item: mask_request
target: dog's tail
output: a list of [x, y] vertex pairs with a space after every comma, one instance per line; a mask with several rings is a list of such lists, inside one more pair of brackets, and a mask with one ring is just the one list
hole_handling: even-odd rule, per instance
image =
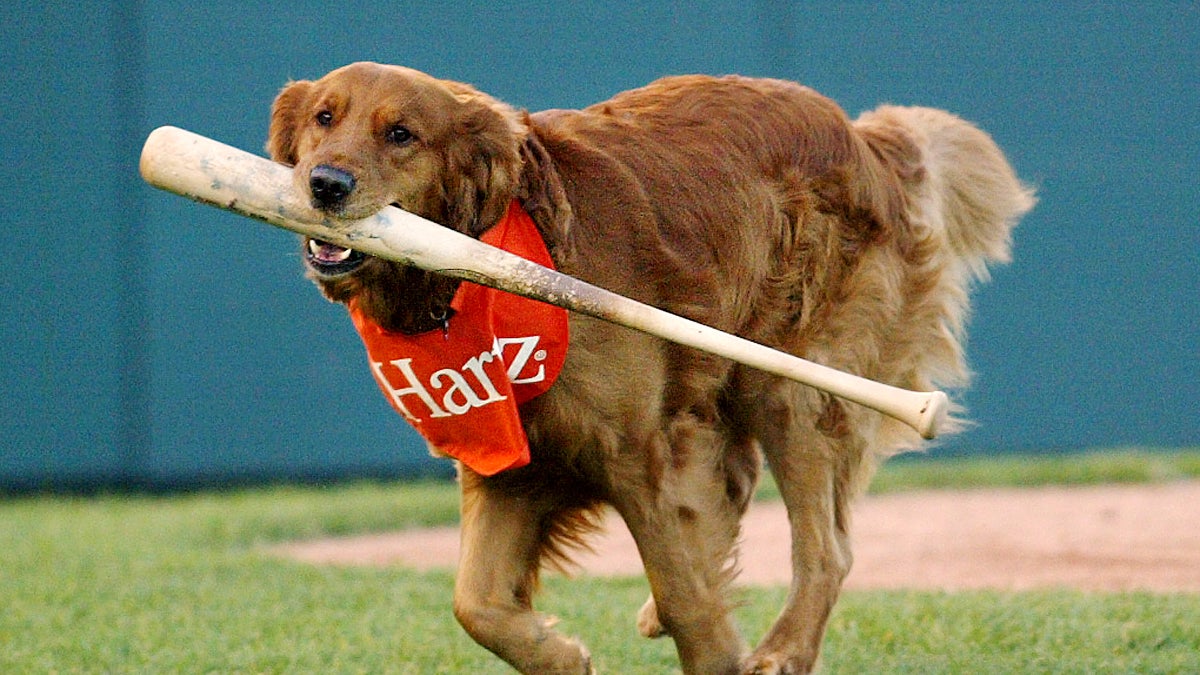
[[1032, 190], [1022, 184], [998, 147], [988, 135], [973, 125], [947, 112], [931, 108], [884, 106], [860, 116], [855, 125], [875, 151], [900, 175], [907, 193], [910, 218], [916, 225], [930, 228], [934, 237], [939, 237], [973, 280], [987, 280], [987, 264], [1009, 262], [1012, 230], [1021, 216], [1031, 209], [1036, 201]]
[[[966, 323], [969, 316], [969, 292], [974, 283], [988, 279], [988, 264], [1010, 261], [1011, 233], [1020, 217], [1035, 205], [1034, 191], [1022, 184], [996, 144], [988, 135], [971, 124], [947, 112], [928, 108], [885, 106], [860, 116], [854, 125], [874, 154], [900, 182], [906, 216], [920, 265], [914, 272], [925, 292], [915, 293], [904, 310], [914, 349], [908, 356], [908, 386], [919, 389], [966, 386], [970, 378], [963, 351]], [[897, 438], [909, 438], [905, 433], [896, 432]]]

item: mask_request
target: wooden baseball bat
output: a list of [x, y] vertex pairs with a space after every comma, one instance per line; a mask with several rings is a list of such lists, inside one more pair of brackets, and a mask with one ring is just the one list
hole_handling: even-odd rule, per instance
[[308, 199], [295, 191], [290, 168], [182, 129], [166, 126], [154, 130], [145, 141], [139, 168], [145, 180], [156, 187], [315, 238], [377, 256], [543, 301], [708, 352], [809, 385], [900, 420], [927, 438], [934, 438], [948, 418], [949, 399], [942, 391], [914, 392], [857, 376], [790, 355], [630, 299], [541, 266], [390, 205], [373, 216], [357, 220], [338, 220], [310, 207]]

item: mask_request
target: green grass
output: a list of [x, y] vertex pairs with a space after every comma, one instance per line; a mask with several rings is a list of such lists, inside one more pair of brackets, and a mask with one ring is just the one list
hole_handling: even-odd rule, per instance
[[1006, 487], [1030, 487], [1050, 485], [1085, 485], [1158, 482], [1185, 479], [1200, 479], [1200, 449], [1163, 451], [1129, 448], [1109, 451], [1052, 455], [967, 456], [947, 459], [917, 455], [904, 455], [885, 464], [870, 487], [873, 493], [882, 493], [923, 489]]
[[[1055, 454], [976, 455], [941, 458], [934, 453], [901, 455], [885, 463], [870, 484], [869, 493], [876, 494], [920, 490], [961, 489], [1143, 483], [1200, 479], [1200, 449], [1162, 450], [1124, 448], [1111, 450]], [[761, 500], [778, 499], [778, 491], [766, 471], [756, 497]]]
[[[0, 501], [0, 673], [220, 672], [357, 673], [510, 673], [458, 629], [449, 610], [452, 576], [391, 569], [352, 569], [312, 566], [276, 559], [263, 553], [263, 544], [295, 538], [373, 531], [454, 522], [458, 500], [452, 485], [433, 483], [397, 485], [363, 484], [329, 488], [274, 488], [170, 497], [108, 496], [93, 498], [33, 497]], [[1066, 590], [1028, 593], [848, 592], [831, 620], [824, 661], [829, 673], [1093, 672], [1200, 673], [1200, 595], [1086, 594]], [[1200, 475], [1200, 451], [1165, 453], [1125, 452], [1060, 458], [892, 462], [879, 476], [884, 489], [1113, 480], [1166, 480]], [[538, 606], [562, 618], [562, 630], [584, 637], [604, 673], [668, 673], [678, 669], [671, 643], [637, 638], [632, 617], [648, 592], [644, 580], [549, 579]], [[750, 640], [762, 635], [782, 604], [782, 588], [742, 591], [738, 618]]]

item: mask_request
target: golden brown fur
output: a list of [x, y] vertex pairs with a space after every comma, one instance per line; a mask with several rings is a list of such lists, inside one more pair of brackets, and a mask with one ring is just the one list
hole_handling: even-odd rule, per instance
[[[1008, 254], [1009, 230], [1033, 202], [988, 136], [950, 114], [929, 109], [886, 107], [850, 121], [834, 103], [805, 87], [779, 80], [694, 76], [667, 78], [580, 111], [554, 110], [525, 115], [469, 87], [398, 67], [354, 63], [315, 82], [293, 82], [281, 92], [273, 108], [268, 148], [273, 158], [296, 167], [297, 187], [312, 191], [315, 167], [333, 167], [352, 178], [353, 190], [335, 203], [315, 201], [336, 216], [363, 216], [391, 203], [473, 236], [493, 225], [513, 196], [520, 199], [539, 227], [560, 270], [602, 287], [791, 353], [864, 376], [916, 390], [965, 384], [962, 343], [969, 285]], [[849, 502], [881, 457], [920, 444], [913, 431], [878, 414], [796, 383], [587, 317], [572, 316], [568, 360], [552, 390], [521, 408], [533, 455], [532, 465], [488, 478], [461, 469], [463, 547], [454, 601], [455, 616], [476, 640], [524, 673], [588, 672], [588, 652], [531, 609], [540, 566], [565, 562], [603, 503], [612, 505], [635, 534], [653, 594], [637, 618], [642, 634], [673, 636], [685, 673], [793, 673], [814, 668], [827, 619], [852, 560], [848, 544]], [[794, 580], [788, 601], [775, 625], [755, 650], [747, 649], [729, 616], [725, 590], [736, 572], [734, 544], [765, 454], [788, 509], [793, 539]], [[367, 259], [346, 275], [309, 270], [328, 297], [344, 303], [356, 295], [375, 319], [394, 331], [431, 330], [446, 313], [456, 283], [379, 259]]]

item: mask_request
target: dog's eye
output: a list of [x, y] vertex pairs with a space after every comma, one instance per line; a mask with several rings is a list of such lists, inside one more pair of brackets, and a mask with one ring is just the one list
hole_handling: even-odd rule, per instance
[[322, 110], [315, 115], [315, 120], [319, 126], [327, 127], [332, 124], [333, 116], [331, 112], [327, 110]]
[[409, 144], [415, 140], [415, 137], [409, 129], [400, 125], [396, 125], [389, 128], [385, 133], [386, 142], [399, 146], [404, 146]]

